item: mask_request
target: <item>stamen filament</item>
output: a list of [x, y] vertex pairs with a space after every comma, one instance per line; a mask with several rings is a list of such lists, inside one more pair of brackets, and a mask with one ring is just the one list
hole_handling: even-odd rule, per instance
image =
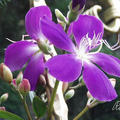
[[[110, 46], [108, 42], [106, 40], [102, 40], [102, 41], [109, 49], [113, 51], [119, 49], [120, 47], [119, 43], [120, 45], [120, 35], [118, 35], [118, 40], [116, 44], [112, 46]], [[118, 45], [118, 46], [117, 47], [117, 45]]]
[[13, 43], [17, 42], [15, 41], [14, 41], [8, 38], [6, 38], [7, 40]]

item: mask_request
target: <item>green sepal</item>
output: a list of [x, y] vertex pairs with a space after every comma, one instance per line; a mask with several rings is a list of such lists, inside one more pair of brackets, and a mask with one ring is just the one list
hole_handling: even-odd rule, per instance
[[47, 110], [46, 104], [37, 96], [35, 96], [33, 100], [33, 108], [34, 112], [38, 119], [39, 118], [40, 118], [44, 116]]

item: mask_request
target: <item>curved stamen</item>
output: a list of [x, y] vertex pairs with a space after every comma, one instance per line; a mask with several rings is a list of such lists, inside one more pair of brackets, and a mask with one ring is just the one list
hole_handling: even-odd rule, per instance
[[14, 41], [8, 38], [6, 38], [7, 40], [13, 43], [17, 42], [15, 41]]
[[102, 48], [103, 43], [102, 41], [98, 50], [94, 52], [86, 53], [87, 54], [95, 54], [99, 52], [100, 52], [100, 51]]
[[108, 42], [106, 40], [102, 40], [102, 41], [109, 49], [113, 51], [119, 49], [120, 47], [120, 33], [118, 36], [118, 40], [116, 44], [112, 46], [110, 46]]

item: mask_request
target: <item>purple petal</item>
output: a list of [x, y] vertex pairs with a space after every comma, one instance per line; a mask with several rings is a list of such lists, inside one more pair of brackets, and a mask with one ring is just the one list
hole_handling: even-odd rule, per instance
[[28, 79], [30, 83], [31, 87], [31, 90], [35, 90], [37, 82], [38, 79], [40, 74], [43, 74], [44, 70], [44, 69], [43, 54], [40, 52], [38, 52], [38, 53], [33, 56], [35, 57], [32, 57], [32, 58], [28, 64], [25, 70], [24, 74], [24, 78]]
[[106, 72], [111, 75], [113, 75], [119, 77], [120, 77], [120, 60], [110, 55], [109, 55], [102, 53], [98, 53], [96, 54], [92, 54], [88, 55], [88, 58], [92, 61], [97, 64]]
[[77, 5], [81, 5], [80, 6], [79, 10], [81, 10], [84, 6], [86, 2], [86, 0], [71, 0], [73, 1], [72, 6], [73, 10], [76, 6], [77, 8]]
[[18, 41], [20, 42], [13, 43], [7, 47], [6, 51], [5, 52], [5, 63], [11, 70], [12, 71], [18, 70], [22, 68], [23, 66], [30, 58], [35, 52], [39, 50], [38, 46], [36, 46], [38, 45], [31, 42], [25, 41]]
[[52, 19], [52, 15], [50, 10], [49, 7], [45, 6], [40, 6], [38, 7], [34, 7], [30, 9], [26, 15], [25, 20], [26, 30], [30, 37], [35, 40], [40, 39], [41, 35], [42, 35], [41, 31], [40, 22], [41, 17], [45, 15], [51, 19]]
[[80, 76], [82, 68], [82, 61], [75, 56], [77, 55], [70, 54], [66, 54], [64, 55], [58, 55], [52, 58], [45, 63], [45, 68], [46, 66], [49, 70], [49, 73], [57, 79], [61, 81], [68, 82], [74, 81], [75, 80]]
[[56, 24], [49, 19], [45, 16], [43, 18], [42, 16], [41, 23], [41, 28], [43, 33], [46, 37], [46, 39], [47, 37], [49, 41], [57, 47], [61, 49], [66, 50], [70, 52], [74, 52], [75, 46], [72, 41], [63, 30], [63, 29], [60, 28], [59, 25]]
[[93, 16], [85, 15], [80, 15], [77, 21], [73, 23], [73, 34], [74, 34], [77, 45], [79, 46], [79, 44], [83, 36], [84, 36], [88, 33], [89, 38], [90, 38], [92, 39], [94, 35], [94, 32], [96, 36], [98, 33], [101, 33], [101, 35], [99, 39], [101, 39], [103, 35], [104, 30], [103, 25], [103, 24], [100, 20]]
[[117, 96], [116, 92], [113, 87], [110, 81], [104, 73], [92, 63], [88, 62], [84, 62], [83, 78], [86, 85], [89, 91], [92, 95], [92, 96], [100, 101], [110, 101], [116, 98]]

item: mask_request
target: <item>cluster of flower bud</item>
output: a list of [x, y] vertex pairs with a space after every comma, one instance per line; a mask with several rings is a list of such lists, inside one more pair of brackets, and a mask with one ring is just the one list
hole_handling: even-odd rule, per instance
[[57, 9], [55, 9], [55, 14], [57, 18], [58, 23], [60, 23], [64, 28], [66, 24], [70, 24], [72, 22], [76, 21], [80, 13], [81, 14], [82, 13], [85, 7], [86, 0], [72, 0], [69, 5], [69, 7], [68, 5], [69, 10], [67, 14], [67, 18]]
[[[0, 75], [2, 80], [10, 84], [14, 90], [17, 90], [22, 94], [20, 95], [25, 96], [29, 92], [31, 88], [30, 84], [28, 80], [23, 78], [23, 73], [21, 72], [18, 74], [16, 79], [13, 79], [13, 75], [10, 69], [3, 63], [1, 63], [0, 66]], [[5, 94], [2, 96], [1, 95], [0, 102], [0, 103], [4, 102], [8, 97], [8, 94], [7, 93]]]

